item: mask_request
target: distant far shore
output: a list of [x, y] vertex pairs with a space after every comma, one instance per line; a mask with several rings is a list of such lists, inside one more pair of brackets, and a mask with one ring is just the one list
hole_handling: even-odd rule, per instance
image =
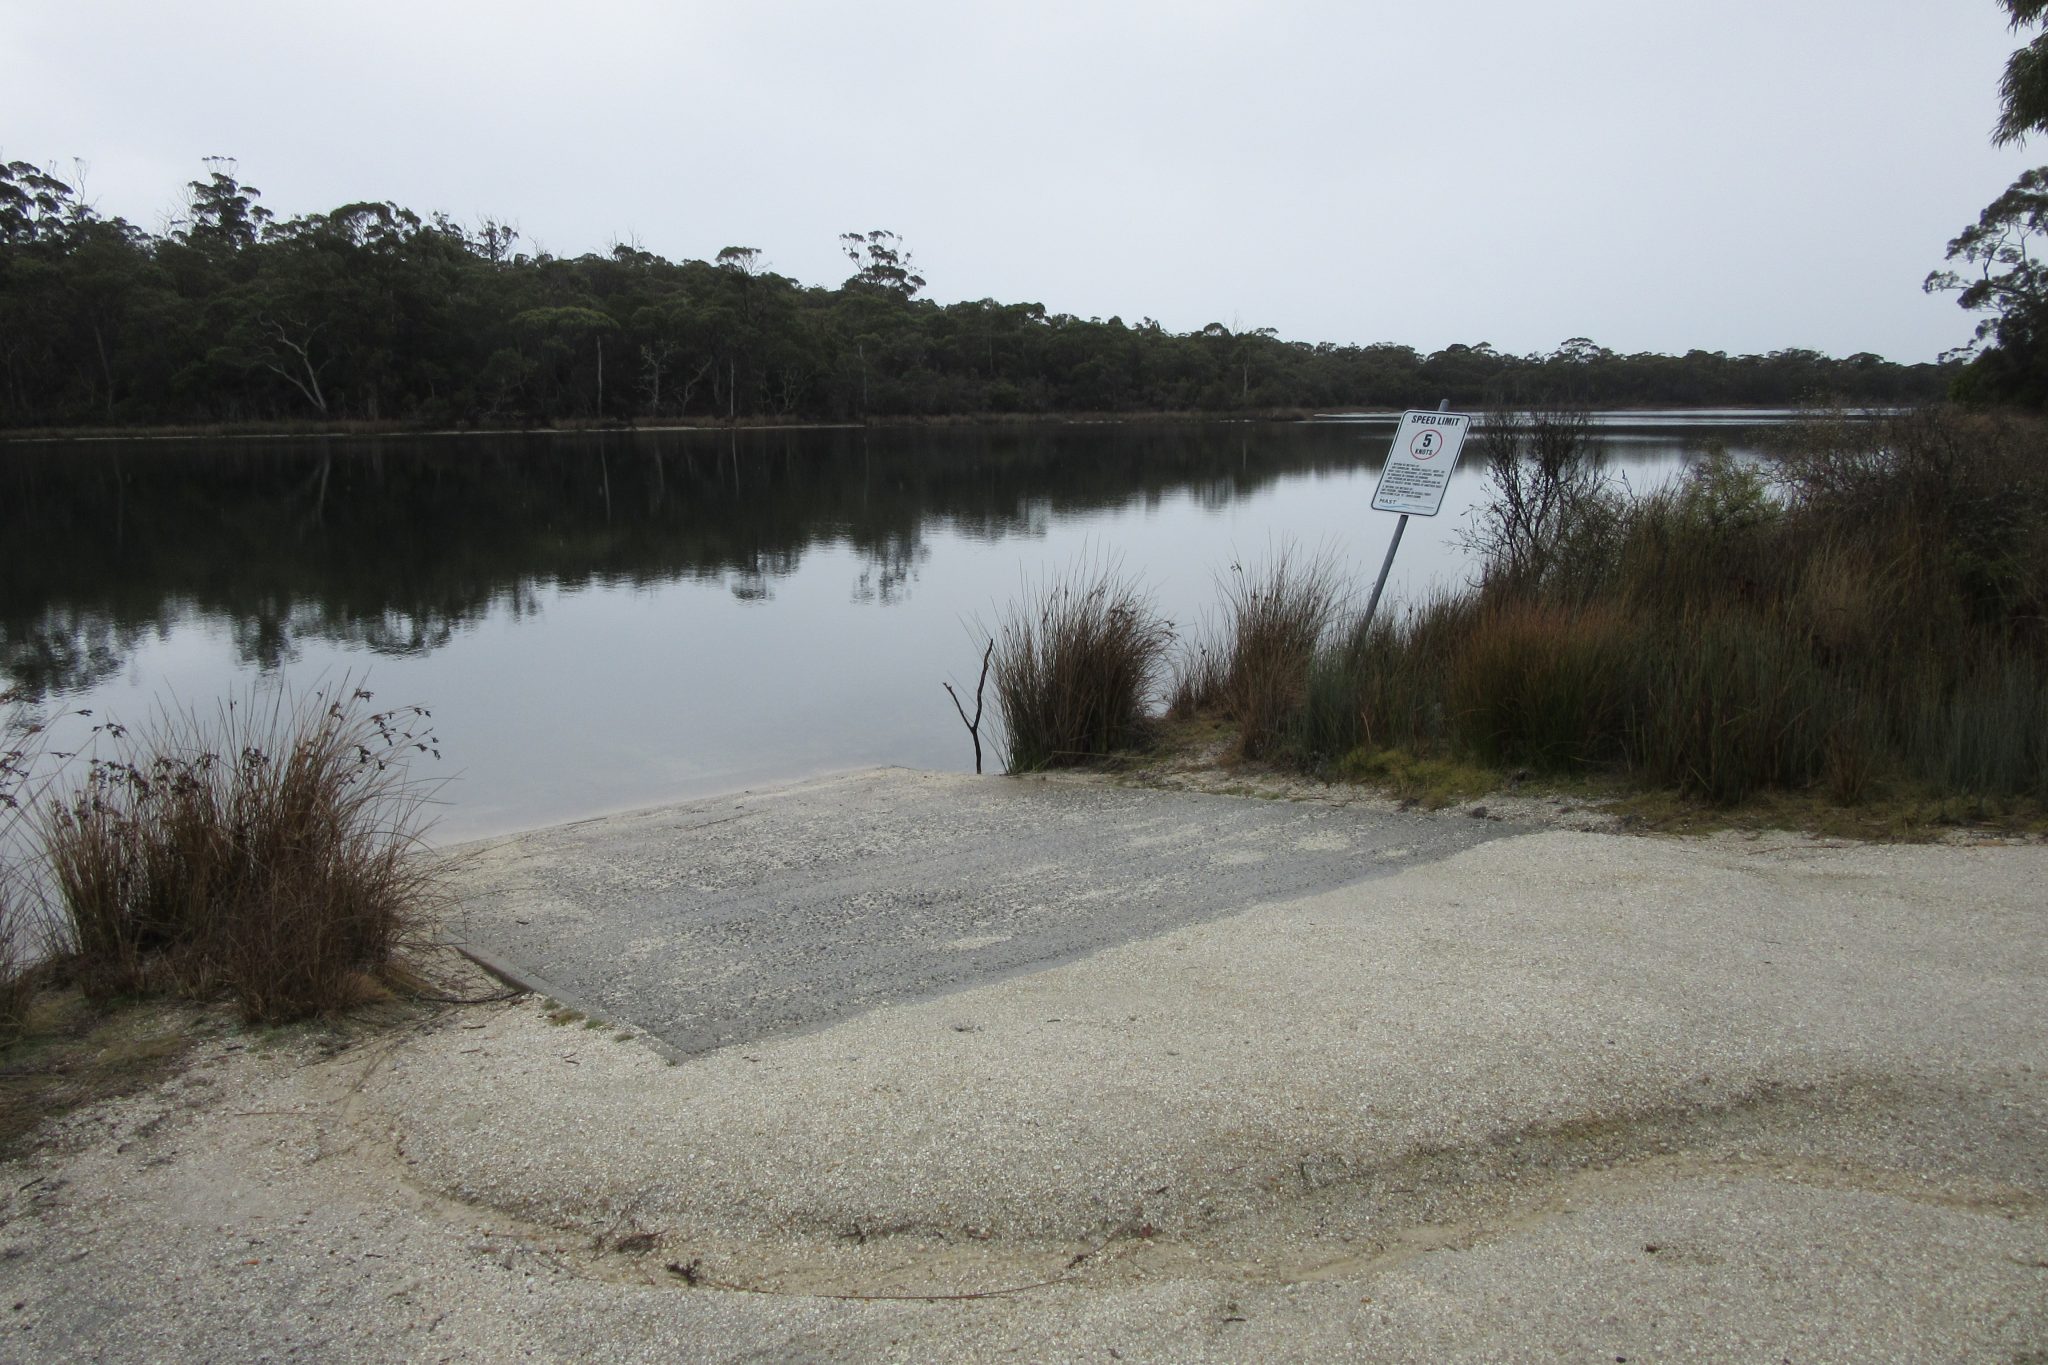
[[[1185, 410], [1112, 412], [978, 413], [882, 416], [842, 421], [798, 417], [782, 418], [761, 416], [698, 420], [667, 418], [633, 422], [565, 420], [527, 425], [510, 420], [455, 424], [365, 420], [277, 421], [109, 426], [0, 428], [0, 444], [134, 440], [254, 439], [364, 437], [495, 436], [781, 430], [851, 430], [917, 427], [987, 427], [1128, 424], [1261, 424], [1398, 414], [1398, 407], [1362, 405], [1356, 407], [1255, 409], [1224, 412]], [[1593, 405], [1592, 411], [1712, 412], [1722, 414], [1751, 410], [1743, 404]], [[1783, 406], [1754, 406], [1757, 414], [1783, 414]]]

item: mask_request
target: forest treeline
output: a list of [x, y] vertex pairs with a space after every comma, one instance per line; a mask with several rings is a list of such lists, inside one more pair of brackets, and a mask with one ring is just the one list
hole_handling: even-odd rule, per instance
[[1402, 344], [1338, 345], [1283, 341], [1270, 329], [1171, 332], [1156, 322], [1055, 315], [1036, 303], [930, 302], [904, 242], [887, 230], [842, 235], [853, 274], [835, 289], [804, 284], [766, 269], [757, 249], [728, 246], [712, 261], [671, 261], [629, 245], [571, 258], [519, 251], [517, 232], [489, 219], [474, 228], [379, 201], [284, 219], [272, 215], [228, 159], [210, 158], [179, 214], [157, 234], [97, 213], [69, 183], [26, 161], [0, 165], [0, 428], [359, 420], [443, 424], [1144, 412], [1231, 412], [1557, 400], [1594, 405], [1894, 405], [1942, 397], [1955, 368], [1789, 349], [1764, 355], [1618, 354], [1578, 337], [1547, 355], [1512, 356], [1480, 343], [1423, 353]]

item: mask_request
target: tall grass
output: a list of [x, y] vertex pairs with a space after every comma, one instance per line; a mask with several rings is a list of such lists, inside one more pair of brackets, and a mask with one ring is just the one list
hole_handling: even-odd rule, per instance
[[[1184, 649], [1168, 700], [1172, 715], [1217, 714], [1236, 723], [1241, 752], [1318, 769], [1393, 750], [1444, 763], [1564, 773], [1604, 770], [1722, 804], [1770, 790], [1814, 790], [1848, 804], [1885, 790], [2048, 803], [2048, 423], [1931, 409], [1884, 420], [1812, 419], [1796, 425], [1768, 465], [1712, 456], [1671, 487], [1638, 496], [1601, 473], [1583, 419], [1560, 412], [1499, 416], [1486, 444], [1491, 501], [1467, 539], [1480, 561], [1479, 585], [1367, 623], [1341, 621], [1348, 592], [1328, 558], [1277, 553], [1266, 566], [1224, 580], [1221, 627]], [[1085, 760], [1138, 739], [1169, 632], [1134, 588], [1107, 571], [1055, 580], [1003, 622], [994, 670], [1013, 772]]]
[[1179, 652], [1170, 669], [1170, 685], [1166, 714], [1169, 719], [1182, 720], [1220, 709], [1223, 704], [1229, 659], [1227, 644], [1218, 638], [1218, 633], [1205, 622], [1180, 641]]
[[1279, 749], [1286, 737], [1291, 719], [1302, 707], [1317, 652], [1346, 600], [1345, 585], [1328, 551], [1304, 558], [1289, 546], [1276, 549], [1264, 564], [1247, 570], [1235, 565], [1223, 584], [1227, 642], [1218, 652], [1220, 667], [1219, 691], [1224, 712], [1237, 727], [1239, 747], [1246, 757], [1263, 757]]
[[1851, 803], [1888, 784], [1983, 798], [2048, 800], [2048, 427], [1945, 410], [1880, 421], [1816, 420], [1800, 425], [1768, 467], [1711, 458], [1675, 487], [1638, 497], [1601, 483], [1561, 436], [1513, 426], [1492, 452], [1497, 505], [1480, 518], [1481, 587], [1347, 632], [1317, 652], [1284, 719], [1258, 717], [1275, 750], [1313, 767], [1361, 750], [1399, 749], [1540, 771], [1618, 770], [1719, 803], [1771, 789], [1813, 789]]
[[1624, 705], [1614, 684], [1635, 658], [1642, 642], [1626, 616], [1605, 602], [1586, 604], [1504, 596], [1485, 602], [1469, 620], [1466, 637], [1445, 658], [1444, 703], [1464, 749], [1485, 764], [1555, 770], [1593, 764], [1613, 757]]
[[283, 697], [265, 707], [225, 704], [212, 715], [166, 711], [147, 736], [108, 726], [104, 738], [113, 753], [96, 759], [69, 798], [43, 810], [40, 833], [52, 886], [65, 920], [76, 978], [95, 997], [159, 989], [198, 995], [227, 990], [250, 1020], [277, 1021], [344, 1008], [380, 992], [377, 980], [401, 934], [437, 896], [434, 872], [417, 853], [428, 795], [407, 761], [437, 751], [426, 713], [417, 708], [372, 712], [369, 693], [345, 685], [295, 702]]
[[1074, 764], [1137, 744], [1145, 734], [1173, 634], [1145, 593], [1113, 565], [1079, 566], [1044, 581], [1038, 590], [1010, 609], [997, 626], [992, 668], [998, 713], [1005, 735], [1008, 772], [1016, 773]]

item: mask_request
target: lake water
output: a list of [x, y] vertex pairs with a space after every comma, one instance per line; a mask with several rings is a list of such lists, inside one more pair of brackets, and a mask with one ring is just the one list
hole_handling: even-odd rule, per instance
[[[428, 772], [449, 778], [435, 839], [450, 841], [874, 764], [971, 770], [971, 745], [940, 684], [950, 678], [971, 694], [987, 623], [1026, 586], [1081, 560], [1119, 559], [1184, 631], [1215, 611], [1218, 574], [1260, 563], [1281, 542], [1334, 553], [1368, 591], [1396, 521], [1368, 507], [1394, 419], [1364, 417], [1298, 424], [1122, 425], [32, 444], [0, 447], [0, 669], [49, 707], [145, 723], [161, 698], [210, 707], [221, 696], [356, 677], [384, 703], [431, 706], [445, 757]], [[1747, 453], [1771, 413], [1642, 413], [1605, 416], [1598, 432], [1610, 469], [1640, 488], [1669, 478], [1710, 445]], [[1475, 440], [1439, 518], [1411, 521], [1388, 590], [1396, 603], [1470, 578], [1457, 538], [1483, 485]]]

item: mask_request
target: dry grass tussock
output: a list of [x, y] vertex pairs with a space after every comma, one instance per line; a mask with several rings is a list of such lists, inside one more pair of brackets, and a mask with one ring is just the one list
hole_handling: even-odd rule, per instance
[[369, 693], [344, 684], [297, 701], [281, 698], [266, 706], [222, 705], [211, 716], [166, 711], [147, 735], [103, 725], [96, 741], [105, 749], [67, 797], [38, 811], [38, 833], [50, 889], [61, 914], [69, 973], [94, 998], [162, 991], [201, 996], [226, 991], [249, 1020], [278, 1021], [342, 1009], [383, 994], [381, 979], [402, 936], [441, 896], [433, 863], [418, 851], [430, 793], [410, 767], [415, 758], [438, 755], [429, 716], [419, 708], [372, 712]]
[[1219, 639], [1196, 642], [1182, 655], [1171, 693], [1168, 714], [1181, 717], [1216, 708], [1236, 726], [1240, 753], [1247, 758], [1263, 758], [1283, 748], [1291, 719], [1302, 707], [1316, 655], [1349, 599], [1348, 587], [1329, 549], [1306, 555], [1284, 544], [1251, 569], [1234, 564], [1221, 582], [1224, 620]]
[[1114, 565], [1082, 566], [1049, 578], [1005, 614], [997, 625], [991, 671], [1007, 755], [1006, 770], [1015, 773], [1075, 764], [1135, 745], [1144, 736], [1173, 635], [1146, 593]]

